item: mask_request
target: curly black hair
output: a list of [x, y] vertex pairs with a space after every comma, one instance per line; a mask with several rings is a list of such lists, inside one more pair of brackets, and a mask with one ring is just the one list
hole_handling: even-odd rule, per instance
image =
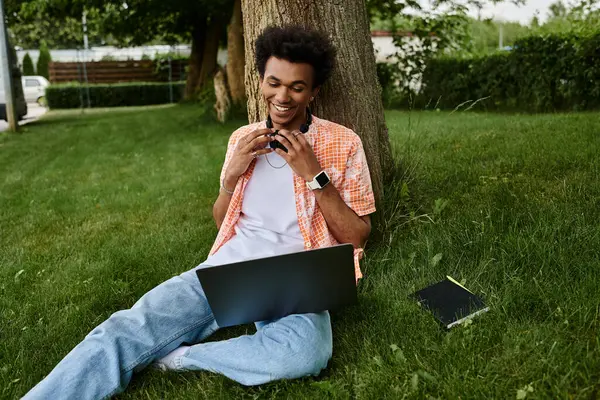
[[297, 25], [288, 25], [281, 27], [270, 26], [266, 28], [257, 39], [255, 44], [256, 66], [261, 77], [264, 77], [267, 60], [272, 56], [295, 63], [306, 63], [312, 65], [314, 69], [314, 87], [321, 86], [330, 76], [334, 67], [336, 50], [327, 35], [321, 32]]

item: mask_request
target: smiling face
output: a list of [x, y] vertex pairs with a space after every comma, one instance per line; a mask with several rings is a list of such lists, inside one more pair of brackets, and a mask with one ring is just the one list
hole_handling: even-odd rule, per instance
[[261, 90], [263, 97], [267, 104], [274, 128], [292, 130], [298, 129], [306, 120], [306, 108], [311, 100], [318, 93], [319, 88], [313, 88], [314, 70], [310, 64], [304, 63], [295, 63], [274, 57], [270, 57], [266, 63], [264, 77], [262, 77]]

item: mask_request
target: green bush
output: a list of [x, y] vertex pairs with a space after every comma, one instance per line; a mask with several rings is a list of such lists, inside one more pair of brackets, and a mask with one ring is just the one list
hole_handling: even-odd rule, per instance
[[42, 41], [40, 51], [39, 57], [37, 63], [37, 74], [44, 77], [49, 80], [49, 64], [52, 60], [50, 52], [45, 41]]
[[26, 53], [23, 59], [22, 66], [23, 75], [26, 76], [30, 76], [35, 75], [35, 71], [34, 67], [33, 62], [29, 54], [30, 53]]
[[395, 86], [396, 77], [395, 74], [395, 67], [393, 64], [381, 62], [383, 63], [376, 63], [378, 80], [382, 90], [381, 94], [384, 107], [387, 108], [395, 108], [399, 105], [395, 102], [401, 98], [401, 90]]
[[600, 109], [600, 32], [591, 35], [581, 36], [577, 34], [557, 34], [527, 37], [516, 41], [513, 50], [480, 57], [466, 58], [453, 58], [443, 57], [429, 60], [423, 76], [423, 89], [415, 98], [414, 108], [423, 108], [429, 105], [444, 109], [456, 109], [460, 104], [462, 109], [472, 106], [476, 109], [486, 110], [540, 112], [559, 111], [574, 111], [596, 109]]
[[[169, 103], [170, 99], [169, 88], [169, 83], [128, 83], [124, 84], [114, 84], [88, 85], [91, 107], [110, 107], [137, 106], [161, 104]], [[78, 108], [82, 106], [87, 106], [87, 97], [86, 86], [75, 83], [70, 84], [52, 85], [46, 89], [46, 95], [48, 106], [52, 109]], [[173, 83], [173, 101], [178, 102], [182, 99], [185, 85], [184, 82]]]

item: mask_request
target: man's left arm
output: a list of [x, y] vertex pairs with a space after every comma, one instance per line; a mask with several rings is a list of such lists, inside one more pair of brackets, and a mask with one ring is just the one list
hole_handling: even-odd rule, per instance
[[327, 223], [328, 228], [335, 238], [340, 243], [352, 243], [355, 248], [363, 248], [371, 230], [371, 222], [369, 214], [360, 218], [343, 200], [334, 185], [330, 183], [324, 189], [317, 189], [313, 191], [317, 202], [322, 213]]
[[[355, 248], [363, 247], [371, 231], [371, 221], [369, 215], [359, 216], [344, 200], [334, 185], [330, 183], [322, 189], [317, 189], [313, 191], [317, 202], [330, 231], [339, 243], [352, 243]], [[323, 170], [316, 157], [310, 145], [304, 136], [295, 132], [280, 130], [276, 140], [280, 141], [288, 149], [287, 153], [279, 149], [274, 150], [284, 158], [296, 173], [306, 181], [310, 181]], [[370, 191], [370, 179], [368, 175], [368, 169], [361, 144], [350, 157], [357, 157], [360, 161], [362, 169], [361, 173], [365, 173], [367, 182], [358, 181], [353, 184], [360, 189], [367, 183]], [[362, 153], [357, 154], [358, 150]]]

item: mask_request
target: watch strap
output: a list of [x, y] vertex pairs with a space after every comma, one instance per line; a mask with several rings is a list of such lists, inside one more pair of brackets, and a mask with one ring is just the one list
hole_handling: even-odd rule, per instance
[[312, 180], [314, 181], [306, 182], [308, 188], [312, 190], [320, 189], [321, 188], [316, 179], [314, 179]]

